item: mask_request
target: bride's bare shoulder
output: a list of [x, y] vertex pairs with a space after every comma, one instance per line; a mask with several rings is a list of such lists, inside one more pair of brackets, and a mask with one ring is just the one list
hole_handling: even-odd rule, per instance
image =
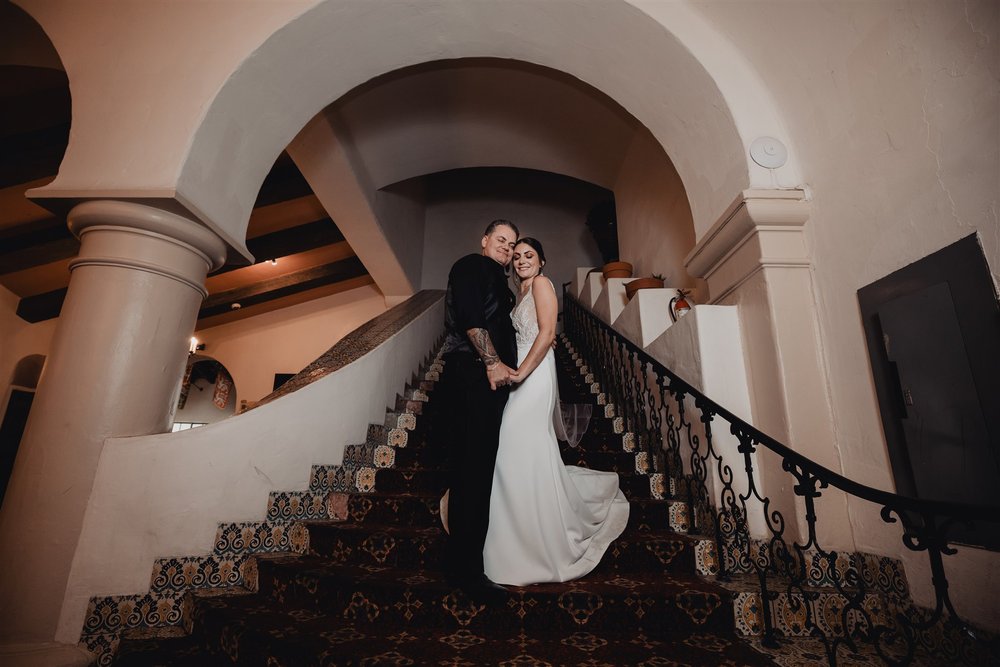
[[554, 294], [555, 289], [551, 280], [543, 275], [537, 275], [532, 282], [531, 289], [536, 296], [540, 290], [545, 290]]

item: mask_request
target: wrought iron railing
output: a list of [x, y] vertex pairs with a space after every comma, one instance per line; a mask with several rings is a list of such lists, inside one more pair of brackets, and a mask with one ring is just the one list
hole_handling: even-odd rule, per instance
[[[955, 554], [948, 535], [955, 525], [978, 526], [1000, 522], [998, 509], [905, 497], [859, 484], [816, 463], [770, 437], [710, 399], [594, 315], [569, 293], [564, 294], [565, 333], [584, 356], [639, 450], [645, 450], [673, 487], [674, 497], [685, 502], [690, 531], [714, 539], [718, 566], [717, 577], [725, 586], [752, 583], [760, 598], [763, 645], [777, 648], [782, 636], [801, 635], [821, 639], [831, 666], [848, 652], [854, 654], [867, 643], [887, 665], [904, 665], [927, 660], [949, 664], [1000, 664], [999, 640], [961, 620], [949, 596], [943, 557]], [[927, 552], [935, 601], [930, 610], [912, 604], [900, 563], [891, 559], [824, 548], [820, 541], [818, 501], [826, 488], [876, 504], [885, 523], [901, 523], [903, 545], [915, 552]], [[772, 497], [762, 488], [758, 454], [779, 457], [782, 474], [792, 476], [796, 522], [790, 526]], [[780, 606], [783, 617], [793, 616], [795, 629], [774, 627], [775, 610]], [[729, 443], [720, 444], [719, 422], [727, 428]], [[768, 488], [780, 488], [770, 478]]]

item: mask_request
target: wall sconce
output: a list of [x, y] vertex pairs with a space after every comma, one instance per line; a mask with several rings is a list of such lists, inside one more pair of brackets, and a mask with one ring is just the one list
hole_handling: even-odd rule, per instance
[[277, 259], [275, 258], [273, 258], [269, 260], [271, 265], [273, 266], [277, 264]]
[[189, 342], [189, 354], [193, 354], [199, 351], [203, 351], [206, 347], [205, 343], [200, 343], [198, 339], [192, 336]]

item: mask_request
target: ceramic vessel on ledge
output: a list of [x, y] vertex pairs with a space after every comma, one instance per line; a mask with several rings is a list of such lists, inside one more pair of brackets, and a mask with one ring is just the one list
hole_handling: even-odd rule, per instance
[[616, 261], [605, 264], [602, 270], [605, 279], [616, 278], [628, 278], [632, 276], [633, 267], [629, 262]]
[[645, 277], [633, 280], [625, 284], [625, 288], [628, 300], [631, 300], [637, 291], [641, 289], [658, 288], [664, 288], [664, 280], [662, 279], [651, 277]]

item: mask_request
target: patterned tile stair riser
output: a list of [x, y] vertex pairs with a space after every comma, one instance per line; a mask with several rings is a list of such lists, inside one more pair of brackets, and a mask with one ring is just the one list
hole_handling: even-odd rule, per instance
[[[731, 593], [694, 575], [703, 541], [671, 530], [684, 503], [667, 499], [673, 484], [646, 461], [641, 464], [619, 418], [600, 414], [580, 445], [575, 464], [620, 466], [621, 483], [633, 500], [627, 533], [612, 544], [598, 568], [582, 580], [514, 589], [507, 604], [494, 607], [477, 605], [445, 584], [440, 566], [444, 537], [439, 526], [438, 501], [446, 481], [432, 444], [388, 415], [384, 433], [401, 428], [407, 440], [396, 445], [391, 465], [377, 466], [379, 436], [345, 453], [346, 466], [315, 468], [308, 493], [324, 498], [329, 516], [344, 519], [338, 523], [323, 519], [302, 521], [307, 549], [301, 557], [267, 556], [254, 559], [257, 593], [240, 597], [192, 594], [191, 637], [123, 642], [119, 661], [121, 665], [185, 664], [268, 665], [421, 664], [764, 665], [772, 662], [736, 638]], [[426, 404], [424, 414], [433, 415], [433, 400]], [[291, 498], [282, 497], [281, 507], [290, 506]], [[302, 496], [299, 503], [310, 506], [310, 497]]]
[[105, 665], [112, 663], [123, 631], [132, 636], [167, 635], [190, 631], [192, 626], [192, 591], [216, 591], [230, 589], [244, 592], [255, 589], [259, 554], [305, 552], [308, 546], [308, 534], [298, 521], [338, 518], [338, 503], [337, 492], [359, 492], [376, 468], [394, 466], [398, 458], [406, 464], [422, 446], [421, 416], [445, 365], [439, 357], [434, 357], [396, 399], [394, 409], [387, 412], [384, 423], [369, 426], [365, 443], [345, 447], [345, 459], [342, 465], [314, 466], [309, 489], [304, 491], [278, 491], [270, 493], [264, 522], [229, 523], [219, 525], [213, 554], [159, 559], [154, 563], [149, 594], [97, 597], [90, 601], [80, 643], [98, 657], [98, 664]]

